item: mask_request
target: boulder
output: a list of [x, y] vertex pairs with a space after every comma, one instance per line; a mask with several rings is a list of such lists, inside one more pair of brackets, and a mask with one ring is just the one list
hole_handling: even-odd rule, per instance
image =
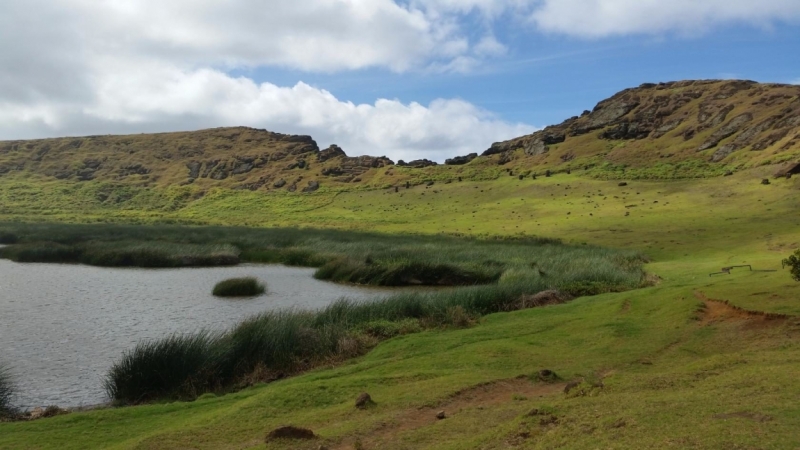
[[274, 189], [275, 188], [280, 188], [286, 185], [287, 182], [283, 179], [281, 179], [277, 181], [273, 184]]
[[375, 404], [371, 397], [368, 393], [364, 392], [359, 395], [356, 399], [355, 404], [356, 408], [361, 409], [365, 409]]
[[320, 185], [319, 182], [315, 181], [308, 181], [308, 186], [302, 189], [302, 192], [313, 192], [319, 189]]
[[789, 176], [800, 173], [800, 163], [796, 162], [792, 162], [781, 165], [774, 175], [775, 178], [781, 178]]

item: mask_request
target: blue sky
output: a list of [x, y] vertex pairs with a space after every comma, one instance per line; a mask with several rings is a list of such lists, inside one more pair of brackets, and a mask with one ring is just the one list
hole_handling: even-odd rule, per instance
[[287, 133], [311, 134], [323, 147], [336, 142], [350, 154], [384, 154], [396, 159], [430, 158], [435, 160], [486, 149], [492, 142], [522, 135], [577, 114], [622, 89], [648, 82], [707, 78], [740, 78], [766, 82], [800, 82], [800, 0], [449, 0], [295, 0], [291, 3], [250, 0], [119, 0], [99, 3], [89, 0], [6, 0], [0, 7], [0, 140], [91, 134], [157, 132], [243, 125]]
[[599, 101], [623, 89], [636, 86], [642, 83], [691, 79], [747, 79], [763, 82], [787, 83], [800, 82], [800, 27], [782, 25], [766, 30], [747, 25], [723, 27], [698, 37], [668, 36], [641, 36], [592, 40], [558, 36], [544, 36], [534, 32], [520, 33], [511, 37], [509, 55], [487, 62], [471, 73], [399, 73], [378, 69], [335, 74], [318, 74], [287, 70], [265, 69], [249, 72], [255, 79], [289, 85], [298, 79], [330, 91], [339, 98], [359, 103], [370, 102], [377, 98], [396, 98], [403, 102], [417, 101], [423, 103], [442, 97], [457, 97], [494, 112], [506, 120], [544, 126], [556, 123], [592, 107]]

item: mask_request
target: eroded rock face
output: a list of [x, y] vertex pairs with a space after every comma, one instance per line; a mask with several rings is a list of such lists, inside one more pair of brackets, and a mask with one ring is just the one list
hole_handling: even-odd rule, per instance
[[750, 113], [745, 113], [736, 117], [713, 133], [696, 151], [703, 151], [715, 147], [724, 139], [731, 136], [741, 130], [743, 126], [753, 120], [753, 115]]
[[563, 125], [547, 127], [530, 135], [518, 138], [508, 141], [494, 143], [491, 147], [482, 153], [482, 156], [488, 156], [506, 153], [519, 149], [523, 149], [526, 155], [532, 156], [544, 154], [549, 151], [549, 146], [561, 143], [566, 140], [566, 132]]
[[651, 127], [641, 122], [623, 122], [606, 130], [600, 134], [600, 139], [613, 140], [622, 140], [643, 139], [649, 136], [652, 131], [653, 131]]
[[724, 145], [714, 152], [711, 158], [711, 162], [717, 162], [721, 161], [735, 151], [740, 148], [734, 143], [730, 143], [725, 145]]
[[657, 139], [661, 137], [674, 130], [683, 123], [684, 119], [682, 118], [677, 118], [669, 121], [656, 128], [651, 135], [652, 138]]
[[125, 177], [133, 175], [144, 175], [148, 174], [152, 171], [140, 164], [128, 164], [130, 165], [125, 165], [121, 167], [118, 171], [119, 177]]
[[726, 120], [728, 114], [734, 109], [734, 105], [729, 105], [721, 106], [717, 104], [712, 104], [708, 103], [701, 105], [698, 115], [698, 121], [701, 125], [700, 129], [702, 130], [718, 126]]
[[476, 153], [472, 153], [465, 156], [457, 156], [450, 159], [446, 159], [445, 164], [448, 165], [463, 165], [468, 163], [477, 158], [478, 154]]
[[566, 134], [564, 131], [551, 127], [547, 127], [539, 133], [534, 135], [527, 143], [524, 143], [523, 148], [525, 154], [532, 156], [544, 154], [549, 151], [549, 146], [558, 144], [564, 142], [566, 139]]
[[578, 136], [604, 127], [613, 123], [635, 109], [640, 103], [640, 98], [634, 94], [628, 93], [623, 93], [622, 95], [618, 94], [610, 99], [600, 102], [589, 115], [584, 118], [585, 120], [575, 124], [570, 129], [569, 136]]
[[341, 157], [347, 157], [346, 153], [337, 145], [333, 144], [326, 149], [319, 152], [317, 156], [318, 161], [322, 162]]
[[397, 166], [402, 166], [414, 168], [421, 168], [439, 165], [435, 162], [427, 159], [420, 159], [418, 160], [413, 160], [407, 163], [402, 161], [402, 160], [398, 162]]
[[198, 178], [200, 174], [200, 170], [203, 164], [197, 161], [192, 161], [188, 163], [187, 162], [186, 166], [189, 170], [189, 177], [190, 179], [194, 179]]

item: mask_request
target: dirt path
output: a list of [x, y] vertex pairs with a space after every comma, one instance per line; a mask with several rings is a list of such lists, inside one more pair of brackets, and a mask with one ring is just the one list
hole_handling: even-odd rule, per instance
[[750, 311], [731, 304], [726, 300], [714, 299], [706, 297], [701, 291], [695, 291], [695, 297], [704, 302], [705, 308], [702, 314], [700, 324], [706, 326], [717, 323], [721, 323], [737, 321], [747, 321], [748, 328], [755, 328], [770, 327], [780, 325], [792, 317], [787, 315], [761, 312], [762, 311]]

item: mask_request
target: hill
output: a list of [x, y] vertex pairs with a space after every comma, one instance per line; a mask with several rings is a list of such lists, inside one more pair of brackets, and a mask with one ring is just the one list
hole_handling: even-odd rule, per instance
[[351, 157], [336, 145], [321, 150], [311, 137], [286, 135], [252, 128], [223, 128], [189, 132], [116, 136], [101, 136], [0, 142], [0, 179], [39, 179], [81, 183], [102, 182], [112, 186], [157, 187], [196, 185], [200, 192], [214, 187], [256, 191], [313, 191], [322, 186], [343, 190], [355, 186], [388, 186], [432, 180], [493, 179], [504, 173], [527, 176], [548, 171], [589, 170], [592, 176], [604, 178], [685, 178], [721, 175], [729, 171], [794, 161], [800, 159], [800, 86], [737, 81], [684, 81], [646, 85], [626, 90], [598, 103], [594, 109], [532, 134], [492, 145], [484, 152], [448, 159], [443, 167], [429, 160], [396, 163], [385, 157], [369, 156]]
[[[749, 81], [681, 81], [655, 84], [648, 83], [636, 88], [625, 90], [597, 104], [594, 109], [527, 136], [495, 144], [482, 155], [489, 157], [496, 155], [498, 162], [521, 160], [528, 164], [543, 166], [556, 166], [573, 161], [584, 163], [606, 164], [637, 169], [667, 164], [679, 167], [680, 163], [691, 162], [713, 168], [743, 168], [794, 160], [800, 150], [800, 86], [758, 83]], [[691, 176], [688, 172], [675, 175]]]
[[[524, 236], [554, 237], [592, 254], [597, 245], [646, 253], [650, 287], [575, 299], [567, 303], [481, 316], [464, 328], [401, 329], [396, 323], [380, 323], [384, 330], [398, 330], [364, 356], [226, 395], [207, 394], [192, 402], [174, 402], [73, 413], [40, 420], [0, 424], [0, 448], [236, 448], [305, 449], [698, 448], [800, 448], [797, 363], [800, 359], [800, 288], [780, 262], [800, 246], [796, 212], [800, 206], [800, 177], [773, 179], [774, 174], [792, 169], [775, 164], [796, 159], [798, 87], [723, 81], [646, 85], [620, 93], [583, 115], [534, 134], [494, 145], [482, 155], [457, 158], [442, 166], [420, 161], [410, 165], [358, 166], [361, 173], [336, 173], [348, 159], [335, 149], [314, 150], [310, 140], [243, 128], [146, 136], [89, 138], [70, 151], [55, 151], [71, 139], [3, 143], [0, 164], [18, 161], [0, 180], [0, 236], [37, 234], [50, 242], [75, 229], [132, 244], [132, 239], [168, 249], [208, 233], [246, 251], [259, 229], [45, 224], [33, 226], [19, 221], [126, 222], [310, 227], [375, 231], [368, 239], [356, 232], [336, 243], [315, 238], [317, 249], [369, 252], [372, 266], [379, 248], [396, 259], [398, 240], [412, 243], [433, 259], [448, 257], [438, 233], [469, 235], [478, 246], [510, 246], [500, 258], [449, 253], [450, 257], [496, 266], [498, 261], [546, 263], [540, 251], [520, 245]], [[61, 180], [45, 170], [113, 154], [102, 146], [129, 139], [136, 153], [114, 152], [122, 161], [109, 157], [83, 182], [75, 172]], [[264, 440], [271, 431], [286, 424], [313, 430], [316, 440]], [[233, 174], [241, 157], [268, 156], [249, 171]], [[141, 164], [151, 172], [119, 177], [120, 164]], [[590, 271], [598, 269], [562, 253], [554, 260]], [[367, 391], [376, 403], [363, 410], [355, 408], [354, 400]], [[317, 191], [301, 193], [303, 183], [321, 180]], [[42, 145], [52, 146], [39, 162], [31, 159]], [[722, 159], [713, 155], [730, 144], [738, 147]], [[210, 176], [224, 159], [227, 177]], [[263, 177], [273, 177], [253, 191], [245, 186]], [[179, 145], [196, 148], [194, 156], [179, 155]], [[197, 178], [191, 178], [192, 162], [201, 162]], [[561, 380], [541, 376], [543, 370], [553, 371]], [[286, 190], [302, 174], [296, 193]], [[220, 160], [204, 178], [208, 161]], [[305, 167], [288, 167], [303, 159]]]

